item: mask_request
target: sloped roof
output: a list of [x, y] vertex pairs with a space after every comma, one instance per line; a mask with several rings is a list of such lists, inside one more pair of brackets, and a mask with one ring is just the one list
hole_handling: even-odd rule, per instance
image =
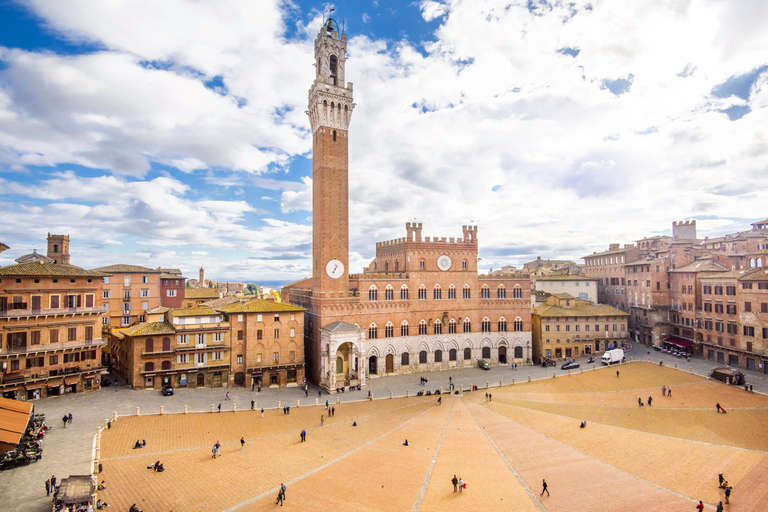
[[566, 299], [564, 300], [572, 299], [576, 300], [575, 299], [577, 298], [571, 295], [572, 294], [564, 293], [558, 293], [554, 294], [551, 294], [555, 297], [559, 299]]
[[299, 312], [306, 311], [304, 308], [270, 300], [260, 299], [254, 299], [247, 302], [240, 302], [221, 308], [221, 310], [227, 313], [271, 312]]
[[311, 289], [313, 280], [313, 278], [311, 277], [301, 279], [297, 280], [284, 285], [282, 288], [284, 289], [288, 288], [305, 289]]
[[36, 248], [32, 253], [25, 255], [19, 257], [14, 260], [18, 263], [24, 263], [35, 262], [41, 260], [47, 263], [54, 263], [54, 260], [44, 255], [36, 253]]
[[168, 311], [169, 311], [169, 308], [161, 306], [156, 307], [146, 311], [147, 314], [163, 314]]
[[231, 304], [241, 302], [241, 299], [234, 295], [228, 295], [221, 298], [213, 299], [202, 303], [201, 305], [204, 306], [219, 310]]
[[165, 279], [182, 279], [186, 280], [187, 278], [182, 276], [181, 274], [168, 273], [164, 272], [160, 275], [160, 278]]
[[715, 262], [711, 259], [707, 258], [694, 261], [690, 263], [674, 269], [670, 269], [669, 272], [724, 272], [729, 270], [727, 268]]
[[185, 291], [185, 299], [215, 299], [219, 298], [219, 291], [215, 288], [187, 288]]
[[121, 330], [120, 334], [133, 337], [136, 336], [162, 335], [163, 334], [174, 334], [177, 332], [169, 322], [144, 322]]
[[628, 317], [630, 314], [608, 305], [603, 305], [588, 304], [570, 307], [562, 307], [554, 305], [544, 305], [536, 307], [532, 312], [540, 317], [593, 317], [616, 316], [621, 316]]
[[33, 404], [26, 402], [3, 398], [0, 398], [0, 451], [9, 451], [15, 448], [19, 443], [25, 431], [33, 410]]
[[745, 274], [738, 279], [741, 281], [763, 281], [768, 280], [768, 268], [758, 268]]
[[582, 275], [564, 274], [550, 274], [543, 276], [537, 276], [536, 281], [574, 281], [599, 281], [599, 279], [594, 277], [587, 277]]
[[212, 308], [208, 307], [197, 307], [193, 308], [175, 308], [170, 310], [169, 314], [173, 317], [179, 317], [202, 316], [211, 316], [220, 315], [220, 313]]
[[57, 276], [88, 277], [101, 278], [105, 274], [95, 271], [90, 271], [71, 265], [46, 263], [39, 259], [38, 261], [0, 267], [0, 275], [17, 276]]
[[356, 332], [361, 330], [361, 328], [355, 326], [341, 321], [336, 321], [320, 329], [331, 332]]
[[95, 271], [109, 273], [153, 273], [158, 274], [162, 272], [160, 270], [143, 267], [134, 265], [120, 264], [116, 264], [91, 270]]

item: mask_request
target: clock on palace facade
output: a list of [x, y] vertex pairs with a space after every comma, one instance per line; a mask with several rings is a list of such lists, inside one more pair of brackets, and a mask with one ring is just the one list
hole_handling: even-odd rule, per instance
[[445, 271], [449, 270], [451, 268], [452, 262], [451, 258], [447, 255], [442, 255], [438, 257], [437, 261], [437, 265], [440, 270]]

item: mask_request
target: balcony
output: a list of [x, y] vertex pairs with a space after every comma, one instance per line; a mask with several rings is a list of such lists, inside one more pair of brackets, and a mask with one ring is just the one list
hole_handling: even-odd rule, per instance
[[[45, 316], [52, 316], [65, 315], [102, 313], [104, 311], [103, 307], [80, 307], [58, 308], [36, 309], [27, 309], [17, 308], [0, 311], [0, 318], [23, 318]], [[17, 304], [22, 304], [26, 306], [26, 303], [14, 303]]]
[[105, 345], [107, 341], [102, 338], [97, 338], [92, 340], [77, 340], [64, 342], [40, 344], [11, 347], [0, 347], [0, 356], [15, 354], [46, 352], [68, 350], [72, 350], [101, 347]]
[[129, 302], [131, 301], [131, 297], [129, 296], [124, 296], [122, 299], [123, 302]]

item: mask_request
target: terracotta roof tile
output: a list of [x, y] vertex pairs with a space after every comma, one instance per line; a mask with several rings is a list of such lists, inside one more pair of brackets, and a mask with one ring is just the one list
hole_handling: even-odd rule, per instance
[[228, 313], [270, 312], [278, 312], [285, 311], [300, 312], [307, 311], [303, 308], [283, 303], [261, 299], [255, 299], [248, 302], [232, 304], [228, 306], [221, 308], [221, 311]]
[[215, 288], [187, 288], [185, 291], [185, 299], [215, 299], [219, 298], [219, 291]]
[[89, 277], [100, 278], [104, 276], [102, 272], [86, 270], [72, 265], [47, 263], [38, 261], [33, 262], [24, 263], [0, 267], [0, 275], [13, 276], [58, 276]]
[[562, 307], [551, 305], [543, 305], [534, 309], [533, 313], [541, 317], [579, 317], [622, 316], [626, 317], [630, 314], [608, 305], [586, 305], [570, 307]]
[[175, 308], [170, 310], [169, 314], [173, 317], [205, 316], [211, 316], [220, 315], [219, 312], [209, 307], [198, 307], [194, 308]]
[[93, 269], [93, 271], [103, 272], [108, 273], [149, 273], [158, 274], [162, 272], [160, 270], [143, 267], [134, 265], [120, 264], [119, 264]]
[[132, 337], [141, 336], [168, 334], [174, 334], [177, 332], [169, 322], [144, 322], [127, 328], [120, 331], [121, 335]]

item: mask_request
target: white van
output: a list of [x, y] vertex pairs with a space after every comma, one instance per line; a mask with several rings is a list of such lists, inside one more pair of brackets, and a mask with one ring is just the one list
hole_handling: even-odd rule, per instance
[[602, 364], [606, 365], [610, 365], [616, 363], [620, 363], [624, 358], [624, 353], [623, 349], [618, 348], [606, 351], [602, 357]]

